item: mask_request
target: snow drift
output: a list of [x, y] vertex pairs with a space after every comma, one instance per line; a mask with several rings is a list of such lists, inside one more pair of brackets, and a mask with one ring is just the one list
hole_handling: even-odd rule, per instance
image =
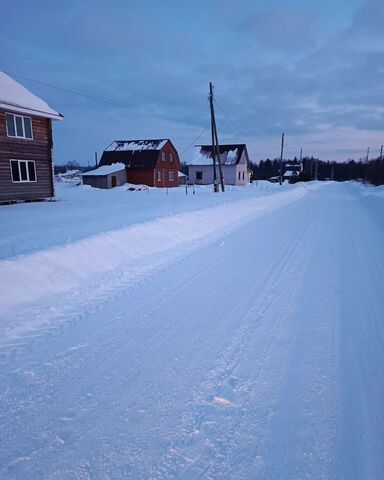
[[1, 294], [0, 311], [4, 313], [22, 304], [35, 302], [46, 296], [66, 292], [84, 285], [89, 280], [101, 275], [105, 272], [131, 265], [148, 257], [148, 261], [155, 256], [204, 240], [208, 240], [217, 235], [230, 231], [251, 219], [268, 213], [277, 208], [302, 198], [307, 192], [307, 187], [301, 185], [294, 189], [262, 197], [244, 200], [161, 218], [127, 227], [119, 230], [95, 235], [66, 245], [9, 260], [0, 261], [0, 290]]

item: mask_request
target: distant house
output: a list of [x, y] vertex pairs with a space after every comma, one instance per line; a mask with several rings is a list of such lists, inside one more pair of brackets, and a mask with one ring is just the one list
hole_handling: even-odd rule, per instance
[[156, 187], [174, 187], [178, 186], [178, 172], [180, 168], [180, 162], [177, 150], [169, 139], [159, 139], [155, 140], [121, 140], [112, 142], [104, 151], [100, 161], [100, 166], [110, 165], [116, 163], [122, 163], [126, 166], [127, 176], [127, 182], [134, 184], [141, 184]]
[[79, 169], [70, 169], [65, 172], [61, 173], [60, 172], [57, 176], [58, 181], [69, 182], [73, 182], [73, 181], [78, 179], [82, 173]]
[[180, 171], [178, 173], [178, 184], [181, 185], [185, 185], [187, 181], [187, 175]]
[[[239, 185], [243, 186], [249, 184], [250, 180], [249, 165], [249, 159], [246, 144], [232, 144], [228, 145], [219, 145], [220, 158], [225, 184], [230, 185]], [[188, 182], [203, 185], [213, 184], [213, 158], [211, 145], [201, 145], [196, 147], [194, 158], [188, 164]], [[217, 177], [219, 180], [219, 171], [217, 166]]]
[[82, 181], [84, 185], [89, 185], [93, 187], [98, 188], [107, 189], [116, 187], [121, 185], [127, 182], [127, 174], [125, 165], [122, 163], [116, 163], [114, 164], [101, 166], [93, 170], [86, 172], [82, 174]]
[[51, 108], [41, 99], [30, 92], [20, 84], [4, 73], [0, 71], [0, 202], [9, 202], [21, 200], [29, 201], [50, 198], [54, 197], [53, 159], [52, 150], [53, 146], [52, 135], [52, 120], [61, 120], [63, 116]]
[[294, 182], [299, 176], [302, 171], [302, 165], [303, 164], [300, 163], [296, 164], [286, 164], [285, 166], [285, 170], [283, 176], [283, 180], [287, 180], [290, 182]]

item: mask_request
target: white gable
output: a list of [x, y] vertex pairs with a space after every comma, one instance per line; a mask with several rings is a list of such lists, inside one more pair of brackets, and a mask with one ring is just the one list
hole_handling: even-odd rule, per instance
[[63, 117], [59, 113], [52, 109], [49, 105], [6, 74], [0, 71], [0, 108], [14, 112], [21, 113], [55, 119], [62, 119]]

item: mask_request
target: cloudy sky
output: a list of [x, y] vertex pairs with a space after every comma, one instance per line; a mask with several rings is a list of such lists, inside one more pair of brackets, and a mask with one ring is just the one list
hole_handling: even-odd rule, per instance
[[101, 152], [114, 139], [171, 138], [184, 160], [192, 154], [191, 144], [209, 142], [209, 112], [207, 96], [210, 81], [214, 83], [220, 143], [247, 143], [252, 161], [278, 156], [281, 133], [286, 132], [286, 157], [298, 155], [301, 146], [305, 155], [314, 155], [326, 160], [342, 160], [362, 157], [369, 145], [373, 156], [377, 155], [384, 140], [384, 0], [323, 0], [319, 2], [304, 0], [155, 0], [35, 0], [19, 0], [2, 4], [0, 19], [0, 67], [63, 114], [65, 118], [54, 125], [55, 155], [57, 165], [74, 159], [84, 165], [93, 161], [95, 151]]

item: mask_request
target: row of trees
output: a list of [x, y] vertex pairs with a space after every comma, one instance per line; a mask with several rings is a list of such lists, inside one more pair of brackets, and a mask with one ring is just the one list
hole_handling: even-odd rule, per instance
[[[384, 158], [373, 159], [368, 162], [361, 160], [357, 161], [351, 160], [342, 163], [326, 161], [323, 161], [313, 157], [306, 157], [302, 159], [303, 166], [301, 174], [294, 181], [308, 181], [316, 179], [321, 180], [330, 180], [341, 181], [356, 180], [365, 181], [377, 185], [384, 185]], [[280, 163], [279, 159], [269, 160], [271, 159], [262, 160], [257, 164], [251, 162], [250, 167], [252, 171], [252, 180], [264, 180], [279, 176], [280, 170]], [[293, 160], [283, 161], [283, 173], [287, 164], [298, 164], [299, 160], [295, 157]]]

